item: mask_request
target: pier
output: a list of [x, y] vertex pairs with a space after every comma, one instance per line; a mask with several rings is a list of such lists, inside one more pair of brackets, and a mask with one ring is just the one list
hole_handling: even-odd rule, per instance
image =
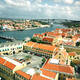
[[16, 39], [12, 37], [1, 35], [0, 34], [0, 38], [5, 39], [11, 41], [15, 41]]

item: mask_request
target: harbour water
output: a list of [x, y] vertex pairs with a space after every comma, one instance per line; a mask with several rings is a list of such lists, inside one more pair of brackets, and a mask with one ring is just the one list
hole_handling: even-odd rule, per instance
[[[27, 37], [31, 37], [30, 38], [32, 37], [34, 33], [43, 33], [49, 31], [51, 31], [57, 28], [65, 28], [65, 26], [58, 24], [54, 24], [53, 27], [49, 27], [41, 28], [33, 29], [21, 31], [10, 31], [2, 32], [1, 30], [0, 35], [9, 36], [7, 37], [12, 37], [18, 40], [23, 40]], [[0, 38], [0, 42], [5, 42], [6, 40]]]

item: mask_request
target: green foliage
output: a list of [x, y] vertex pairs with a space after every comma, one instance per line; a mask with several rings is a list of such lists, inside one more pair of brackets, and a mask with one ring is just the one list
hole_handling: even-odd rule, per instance
[[76, 64], [71, 61], [70, 65], [73, 67], [75, 67]]
[[39, 26], [33, 25], [31, 26], [33, 27], [37, 27]]
[[47, 25], [48, 23], [47, 22], [37, 21], [43, 25]]
[[42, 41], [40, 40], [36, 42], [39, 43], [45, 44], [47, 43]]
[[25, 56], [25, 60], [27, 60], [31, 59], [31, 56]]
[[72, 40], [72, 36], [67, 36], [67, 38], [71, 38]]
[[68, 27], [80, 27], [80, 21], [73, 21], [69, 22], [63, 22], [62, 24]]
[[42, 62], [45, 63], [46, 59], [44, 58], [43, 57]]
[[30, 41], [37, 42], [36, 38], [33, 37], [33, 39], [32, 37]]
[[77, 42], [76, 45], [77, 47], [80, 46], [80, 42]]

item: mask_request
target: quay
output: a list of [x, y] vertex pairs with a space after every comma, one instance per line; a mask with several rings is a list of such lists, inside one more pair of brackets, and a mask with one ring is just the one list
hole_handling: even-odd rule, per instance
[[6, 36], [0, 35], [0, 38], [11, 41], [15, 41], [16, 39], [15, 38]]

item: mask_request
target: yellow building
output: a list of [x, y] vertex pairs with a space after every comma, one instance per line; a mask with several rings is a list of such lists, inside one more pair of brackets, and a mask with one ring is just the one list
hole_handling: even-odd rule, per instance
[[25, 50], [36, 53], [38, 55], [46, 56], [51, 57], [52, 57], [53, 54], [58, 51], [58, 48], [55, 46], [43, 44], [38, 43], [34, 42], [30, 42], [32, 41], [28, 42], [24, 45], [24, 50]]
[[26, 64], [22, 64], [14, 60], [7, 57], [0, 57], [0, 76], [7, 80], [14, 80], [15, 75], [15, 71], [16, 71], [22, 68], [26, 67]]
[[9, 42], [5, 43], [1, 43], [0, 46], [0, 55], [4, 55], [2, 54], [7, 55], [5, 54], [9, 55], [7, 54], [13, 54], [18, 53], [18, 52], [23, 50], [23, 45], [24, 43], [20, 41], [14, 41], [16, 42], [11, 42], [7, 43]]

